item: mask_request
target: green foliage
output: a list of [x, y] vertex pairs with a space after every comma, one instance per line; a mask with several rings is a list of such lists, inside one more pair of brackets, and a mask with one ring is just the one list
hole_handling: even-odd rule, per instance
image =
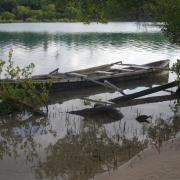
[[1, 15], [1, 19], [4, 20], [14, 20], [15, 19], [15, 15], [14, 14], [7, 11], [5, 13], [4, 11]]
[[[36, 20], [41, 21], [52, 20], [56, 19], [57, 20], [62, 18], [72, 20], [82, 21], [86, 22], [95, 21], [102, 22], [110, 20], [136, 20], [142, 17], [148, 18], [149, 11], [148, 7], [152, 4], [154, 4], [154, 0], [147, 1], [145, 0], [101, 0], [97, 1], [93, 0], [78, 0], [80, 1], [72, 0], [41, 0], [1, 0], [0, 5], [2, 11], [8, 11], [16, 15], [17, 19], [25, 21], [32, 21]], [[34, 15], [35, 11], [39, 11], [38, 15]]]
[[180, 79], [180, 59], [177, 59], [177, 62], [173, 64], [172, 68], [170, 69], [177, 74], [177, 77], [179, 81]]
[[180, 44], [180, 0], [160, 0], [159, 3], [158, 9], [160, 12], [160, 17], [161, 21], [165, 22], [164, 27], [163, 25], [163, 30], [168, 37], [175, 43]]
[[84, 100], [83, 102], [85, 106], [90, 106], [91, 105], [91, 101], [87, 100]]
[[65, 16], [66, 18], [71, 19], [80, 19], [81, 15], [81, 11], [80, 7], [77, 6], [76, 8], [76, 4], [72, 2], [69, 2], [65, 8], [64, 10]]
[[15, 0], [0, 0], [0, 9], [2, 13], [4, 11], [8, 11], [12, 12], [14, 8], [15, 9], [17, 6], [17, 1]]
[[[13, 52], [12, 49], [9, 53], [9, 58], [7, 64], [4, 60], [0, 60], [0, 75], [4, 72], [5, 79], [1, 80], [0, 89], [0, 99], [4, 102], [10, 106], [13, 106], [9, 109], [22, 110], [30, 110], [25, 108], [33, 107], [33, 109], [39, 109], [39, 107], [46, 105], [46, 103], [48, 99], [48, 93], [45, 84], [39, 83], [38, 88], [38, 92], [34, 83], [31, 79], [31, 76], [35, 65], [32, 63], [27, 66], [22, 68], [18, 66], [15, 66], [13, 61], [12, 59], [12, 55]], [[26, 107], [23, 105], [27, 105]]]
[[43, 19], [55, 19], [56, 17], [56, 8], [54, 4], [49, 4], [47, 5], [42, 8], [43, 14]]
[[99, 1], [91, 0], [32, 0], [0, 0], [0, 16], [2, 21], [11, 21], [17, 19], [23, 21], [33, 22], [38, 21], [77, 21], [90, 22], [94, 21], [101, 22], [114, 21], [118, 20], [123, 21], [150, 21], [154, 20], [164, 22], [163, 28], [162, 29], [166, 36], [170, 37], [173, 43], [180, 44], [180, 0], [158, 0], [160, 1], [152, 0], [113, 0], [97, 0]]
[[16, 10], [16, 15], [18, 20], [19, 19], [25, 21], [29, 16], [30, 18], [30, 8], [25, 6], [18, 6]]
[[31, 10], [30, 13], [30, 17], [26, 19], [28, 20], [26, 21], [38, 21], [36, 20], [41, 21], [42, 21], [43, 17], [43, 11], [41, 10]]

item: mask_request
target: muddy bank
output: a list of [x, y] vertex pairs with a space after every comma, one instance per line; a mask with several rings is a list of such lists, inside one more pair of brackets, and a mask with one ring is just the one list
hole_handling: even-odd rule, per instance
[[180, 178], [180, 136], [179, 136], [175, 139], [167, 141], [169, 142], [164, 142], [161, 148], [160, 155], [158, 152], [155, 147], [152, 146], [140, 153], [132, 159], [122, 166], [120, 167], [116, 170], [108, 173], [108, 172], [98, 175], [93, 179], [96, 180], [171, 180], [171, 179], [175, 180], [179, 180]]

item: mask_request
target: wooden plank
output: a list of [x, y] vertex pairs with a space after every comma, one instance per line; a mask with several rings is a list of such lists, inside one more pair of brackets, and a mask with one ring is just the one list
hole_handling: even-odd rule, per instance
[[104, 83], [109, 86], [113, 89], [120, 92], [121, 94], [126, 95], [123, 91], [123, 90], [113, 84], [106, 80], [105, 79]]
[[146, 104], [155, 103], [167, 101], [173, 100], [177, 98], [178, 96], [175, 94], [173, 94], [171, 95], [155, 96], [151, 97], [136, 99], [123, 102], [116, 102], [117, 106], [120, 107], [126, 107], [139, 105]]
[[[108, 105], [108, 107], [112, 108], [121, 107], [129, 107], [139, 105], [153, 103], [168, 101], [176, 99], [178, 96], [175, 94], [171, 95], [157, 96], [156, 96], [144, 98], [131, 100], [122, 102], [123, 101], [120, 101], [114, 104], [110, 105]], [[103, 108], [107, 108], [107, 106], [107, 105], [94, 107], [93, 108], [89, 108], [81, 110], [74, 111], [68, 112], [70, 113], [80, 115], [84, 114], [85, 115], [86, 113], [93, 112], [93, 111], [97, 113], [102, 111]]]
[[95, 71], [95, 73], [100, 74], [105, 74], [110, 75], [114, 73], [114, 72], [101, 71]]
[[115, 90], [114, 87], [112, 87], [108, 85], [106, 85], [106, 84], [96, 80], [90, 78], [85, 75], [76, 73], [64, 73], [67, 75], [72, 76], [79, 77], [86, 80], [90, 81], [94, 83], [105, 87], [105, 88], [109, 88]]
[[151, 67], [142, 65], [130, 64], [123, 64], [125, 63], [119, 65], [126, 66], [127, 66], [135, 68], [148, 70], [149, 69], [153, 67]]
[[178, 86], [178, 82], [176, 81], [172, 81], [174, 82], [169, 83], [159, 86], [144, 90], [143, 91], [137, 92], [127, 95], [120, 97], [115, 98], [110, 101], [113, 102], [121, 102], [130, 100], [140, 97], [147, 95], [152, 94], [156, 92], [164, 90], [170, 88], [177, 86]]
[[49, 75], [53, 75], [58, 73], [59, 68], [56, 68], [56, 69], [50, 72], [49, 71]]

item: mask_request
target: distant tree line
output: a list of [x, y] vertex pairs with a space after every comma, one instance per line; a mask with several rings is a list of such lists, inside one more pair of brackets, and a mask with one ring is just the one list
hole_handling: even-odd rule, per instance
[[3, 22], [26, 21], [28, 22], [51, 21], [81, 21], [86, 22], [97, 21], [101, 22], [116, 21], [154, 21], [165, 22], [163, 27], [163, 31], [175, 41], [180, 41], [179, 36], [180, 38], [180, 0], [0, 0], [0, 21]]
[[16, 20], [25, 21], [54, 21], [58, 20], [77, 21], [98, 21], [96, 20], [105, 21], [129, 21], [140, 20], [146, 21], [151, 20], [155, 18], [157, 14], [154, 10], [157, 5], [159, 1], [155, 0], [96, 0], [0, 0], [0, 21], [12, 21]]

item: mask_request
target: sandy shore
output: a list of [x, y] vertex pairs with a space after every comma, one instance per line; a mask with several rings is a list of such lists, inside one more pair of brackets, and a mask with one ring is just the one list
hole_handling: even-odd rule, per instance
[[108, 173], [107, 172], [96, 176], [93, 180], [180, 180], [180, 137], [176, 138], [176, 139], [165, 142], [161, 148], [161, 151], [159, 155], [158, 151], [153, 147], [150, 147], [140, 153], [132, 159], [122, 166], [118, 168], [118, 170]]

